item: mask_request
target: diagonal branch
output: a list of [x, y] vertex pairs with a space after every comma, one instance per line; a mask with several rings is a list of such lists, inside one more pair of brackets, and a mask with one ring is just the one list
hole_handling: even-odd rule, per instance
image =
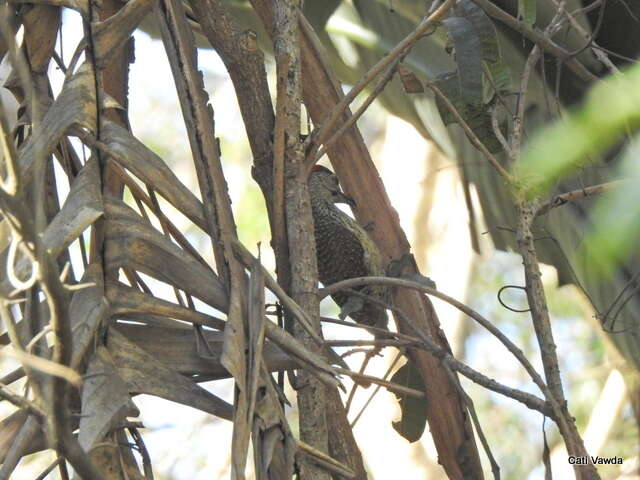
[[499, 7], [489, 0], [471, 0], [477, 5], [484, 10], [487, 15], [503, 23], [514, 30], [520, 33], [529, 40], [537, 45], [545, 52], [550, 54], [564, 62], [567, 67], [582, 80], [589, 83], [597, 81], [598, 77], [589, 71], [580, 61], [575, 58], [567, 51], [555, 43], [542, 32], [534, 28], [528, 26], [525, 22], [514, 17]]
[[305, 148], [310, 150], [307, 162], [308, 169], [315, 163], [316, 155], [320, 145], [324, 143], [335, 130], [338, 123], [355, 98], [380, 74], [399, 58], [404, 57], [418, 40], [424, 36], [426, 32], [442, 19], [455, 4], [455, 0], [447, 0], [430, 15], [424, 17], [414, 30], [365, 73], [362, 77], [336, 105], [332, 107], [331, 112], [319, 128], [308, 137]]
[[627, 180], [618, 180], [597, 185], [586, 187], [557, 195], [552, 199], [545, 203], [539, 206], [535, 213], [535, 216], [543, 216], [553, 209], [564, 205], [568, 203], [573, 202], [604, 193], [606, 193], [627, 183]]
[[[400, 258], [409, 252], [409, 244], [374, 166], [371, 157], [356, 125], [349, 129], [326, 150], [342, 185], [362, 208], [356, 209], [356, 217], [361, 224], [373, 223], [375, 227], [370, 233], [387, 261], [393, 258]], [[433, 397], [427, 406], [427, 416], [442, 466], [447, 474], [455, 480], [466, 476], [481, 479], [483, 475], [476, 446], [471, 433], [472, 427], [466, 411], [466, 405], [451, 385], [449, 377], [435, 357], [423, 351], [409, 348], [408, 353], [421, 372], [428, 391], [433, 392]], [[303, 89], [305, 104], [315, 124], [323, 125], [344, 96], [326, 60], [326, 55], [320, 42], [308, 22], [301, 18], [302, 35], [301, 39], [303, 80]], [[425, 332], [429, 332], [440, 344], [445, 345], [436, 315], [428, 299], [408, 292], [395, 299], [397, 303]], [[252, 0], [253, 5], [265, 25], [271, 25], [271, 14], [265, 0]], [[340, 116], [342, 122], [348, 121], [350, 114], [346, 107]], [[414, 261], [406, 269], [418, 273]]]

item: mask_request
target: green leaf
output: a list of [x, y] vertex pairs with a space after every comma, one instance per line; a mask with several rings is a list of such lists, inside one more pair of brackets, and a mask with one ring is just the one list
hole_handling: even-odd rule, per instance
[[[420, 399], [396, 392], [395, 394], [398, 399], [401, 411], [401, 420], [392, 423], [393, 428], [403, 437], [410, 442], [414, 442], [420, 439], [425, 429], [427, 417], [427, 400]], [[409, 361], [397, 370], [391, 379], [391, 382], [395, 383], [426, 393], [426, 388], [418, 370], [412, 362]]]
[[470, 0], [462, 0], [453, 9], [455, 16], [465, 18], [472, 26], [481, 43], [482, 53], [482, 59], [486, 62], [495, 62], [499, 60], [501, 56], [497, 39], [497, 33], [494, 24], [484, 12], [483, 10]]
[[[438, 88], [446, 98], [450, 100], [462, 115], [462, 110], [464, 106], [460, 98], [460, 89], [457, 72], [451, 72], [441, 76], [434, 82]], [[444, 124], [448, 125], [457, 121], [455, 117], [447, 107], [440, 97], [436, 95], [436, 104]]]
[[531, 27], [536, 22], [537, 12], [537, 0], [518, 0], [518, 18], [524, 21], [527, 25]]
[[596, 85], [590, 92], [582, 106], [551, 126], [540, 130], [531, 141], [515, 171], [516, 175], [529, 195], [535, 195], [547, 190], [556, 180], [594, 161], [597, 156], [630, 133], [640, 128], [640, 65], [634, 65], [623, 74], [612, 76]]
[[511, 71], [507, 64], [500, 62], [485, 62], [485, 77], [484, 75], [485, 82], [484, 86], [486, 94], [485, 98], [493, 99], [496, 93], [503, 94], [511, 91]]
[[[459, 92], [459, 87], [458, 74], [455, 72], [444, 75], [434, 82], [443, 94], [451, 102], [467, 124], [490, 151], [494, 153], [499, 152], [502, 148], [493, 131], [489, 113], [485, 110], [486, 106], [481, 104], [477, 105], [464, 102], [460, 97]], [[436, 104], [439, 112], [445, 125], [453, 123], [457, 123], [457, 120], [443, 101], [436, 95]]]
[[503, 61], [497, 36], [497, 32], [494, 24], [489, 17], [485, 14], [483, 10], [470, 0], [462, 0], [453, 9], [455, 16], [464, 18], [471, 24], [481, 43], [482, 57], [482, 62], [484, 62], [484, 89], [485, 93], [483, 97], [489, 101], [494, 97], [495, 93], [504, 93], [511, 90], [511, 80], [509, 67]]
[[626, 265], [628, 261], [637, 251], [638, 240], [640, 236], [640, 191], [637, 187], [637, 180], [640, 176], [640, 165], [637, 160], [640, 156], [640, 136], [636, 136], [625, 152], [616, 176], [621, 178], [633, 180], [616, 185], [610, 193], [603, 194], [598, 199], [591, 228], [586, 236], [583, 250], [586, 257], [590, 259], [589, 268], [603, 281], [608, 281], [617, 269]]
[[461, 17], [452, 17], [442, 20], [452, 39], [455, 50], [455, 61], [457, 65], [460, 98], [466, 103], [473, 104], [480, 104], [482, 101], [482, 45], [479, 37], [470, 21]]

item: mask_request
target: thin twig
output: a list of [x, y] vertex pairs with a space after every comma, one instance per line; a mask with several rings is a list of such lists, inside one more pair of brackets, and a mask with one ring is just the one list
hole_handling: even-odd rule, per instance
[[568, 203], [573, 202], [596, 195], [609, 192], [613, 189], [629, 183], [629, 180], [617, 180], [572, 191], [562, 194], [557, 195], [551, 200], [541, 205], [535, 213], [535, 216], [540, 216], [544, 215], [553, 209], [559, 207]]
[[[603, 330], [613, 334], [625, 330], [615, 330], [615, 324], [618, 316], [624, 307], [635, 295], [640, 288], [640, 283], [637, 282], [640, 277], [640, 271], [631, 277], [624, 286], [607, 309], [603, 315], [598, 313], [598, 317], [603, 326]], [[607, 323], [610, 318], [612, 319], [611, 326], [607, 328]], [[623, 300], [623, 295], [628, 291], [629, 291], [625, 298]], [[617, 311], [612, 314], [614, 307]]]
[[348, 376], [352, 378], [354, 382], [360, 383], [362, 385], [368, 385], [372, 383], [383, 387], [392, 392], [396, 392], [405, 395], [410, 396], [414, 398], [421, 399], [425, 398], [425, 393], [415, 389], [391, 382], [386, 381], [374, 376], [361, 374], [344, 368], [336, 367], [336, 370], [340, 373]]
[[[284, 290], [280, 285], [269, 273], [265, 267], [261, 265], [262, 271], [265, 278], [266, 285], [278, 299], [286, 310], [297, 319], [308, 334], [315, 340], [318, 345], [324, 345], [324, 340], [315, 330], [312, 325], [312, 321], [307, 314]], [[233, 246], [235, 253], [246, 268], [250, 268], [253, 262], [258, 261], [240, 241], [234, 241]]]
[[467, 123], [454, 105], [441, 91], [434, 83], [427, 83], [426, 86], [432, 90], [444, 103], [448, 110], [450, 111], [464, 131], [471, 143], [479, 150], [502, 177], [511, 185], [514, 181], [513, 176], [503, 167], [495, 156], [489, 151], [481, 140], [477, 136], [471, 127]]
[[82, 382], [82, 377], [74, 370], [62, 364], [43, 358], [39, 356], [30, 354], [25, 351], [14, 349], [10, 350], [4, 349], [0, 351], [0, 357], [8, 357], [20, 361], [23, 365], [55, 377], [63, 379], [76, 387], [80, 387]]
[[[554, 402], [554, 398], [546, 385], [519, 348], [487, 320], [478, 313], [461, 303], [448, 296], [419, 283], [401, 279], [384, 277], [359, 277], [335, 283], [321, 290], [319, 294], [323, 297], [336, 291], [362, 285], [379, 284], [385, 285], [400, 286], [424, 292], [437, 297], [451, 304], [473, 318], [498, 338], [505, 346], [520, 362], [554, 408], [553, 410], [542, 400], [532, 395], [501, 384], [477, 371], [456, 359], [445, 349], [440, 347], [422, 332], [416, 330], [414, 323], [399, 309], [392, 305], [385, 305], [400, 316], [419, 335], [421, 342], [419, 348], [426, 350], [445, 363], [471, 380], [491, 390], [502, 394], [522, 403], [528, 407], [553, 418], [553, 412], [560, 409], [560, 405]], [[367, 298], [371, 302], [385, 304], [374, 298]], [[354, 291], [350, 294], [358, 293]]]
[[[358, 421], [364, 413], [370, 403], [382, 387], [378, 384], [375, 389], [367, 399], [362, 407], [354, 419], [350, 424], [351, 428], [353, 429]], [[402, 356], [400, 352], [397, 352], [395, 356], [384, 375], [383, 374], [383, 379], [386, 379], [391, 373], [393, 369]]]
[[9, 373], [0, 378], [0, 384], [9, 385], [25, 376], [25, 371], [23, 367], [18, 367]]
[[[548, 401], [552, 401], [553, 397], [545, 383], [528, 360], [522, 351], [513, 342], [488, 320], [480, 314], [466, 305], [439, 291], [413, 281], [395, 278], [381, 277], [359, 277], [335, 283], [319, 291], [322, 298], [337, 291], [358, 286], [376, 284], [398, 286], [418, 290], [440, 299], [450, 304], [474, 320], [486, 329], [500, 341], [507, 349], [522, 365], [535, 383], [541, 390]], [[424, 341], [424, 336], [419, 337]]]
[[500, 21], [521, 34], [531, 41], [538, 45], [546, 52], [554, 56], [565, 63], [578, 77], [584, 81], [589, 83], [597, 81], [598, 77], [590, 72], [584, 65], [575, 58], [571, 57], [570, 53], [555, 43], [543, 33], [536, 29], [528, 26], [524, 21], [519, 20], [503, 10], [489, 0], [472, 0], [490, 16]]
[[59, 457], [51, 464], [34, 479], [35, 480], [43, 480], [64, 460], [62, 457]]
[[[575, 419], [570, 414], [567, 408], [560, 375], [559, 364], [544, 287], [531, 227], [537, 209], [535, 200], [530, 202], [521, 202], [517, 205], [518, 211], [517, 243], [519, 252], [523, 260], [527, 297], [531, 312], [531, 317], [539, 347], [546, 380], [552, 396], [546, 398], [550, 402], [555, 414], [555, 419], [569, 454], [578, 457], [586, 457], [588, 454], [575, 424]], [[597, 471], [592, 464], [574, 466], [577, 476], [589, 479], [600, 479]]]
[[[334, 130], [338, 122], [351, 103], [364, 88], [399, 57], [404, 56], [423, 35], [433, 26], [442, 19], [455, 4], [455, 0], [446, 0], [440, 7], [421, 21], [415, 29], [372, 67], [362, 77], [332, 110], [330, 115], [322, 126], [315, 132], [310, 135], [305, 143], [305, 151], [311, 151], [307, 161], [307, 168], [315, 161], [315, 153], [321, 144], [323, 144]], [[310, 150], [311, 142], [315, 144], [314, 148]]]
[[7, 391], [4, 387], [4, 385], [0, 385], [0, 398], [8, 401], [19, 408], [23, 408], [29, 411], [29, 413], [37, 415], [38, 417], [42, 419], [46, 417], [46, 413], [37, 405], [33, 402], [24, 397], [16, 395], [12, 393]]
[[300, 452], [304, 453], [309, 458], [315, 463], [323, 468], [340, 476], [351, 479], [356, 477], [356, 475], [351, 468], [339, 462], [335, 459], [300, 440], [297, 440], [296, 444]]
[[2, 97], [0, 95], [0, 145], [3, 157], [4, 168], [6, 172], [6, 179], [0, 178], [0, 188], [4, 189], [9, 195], [16, 195], [19, 189], [19, 179], [17, 162], [18, 156], [11, 132], [8, 120], [6, 116], [7, 109], [5, 108]]
[[480, 422], [472, 399], [464, 390], [451, 370], [447, 368], [447, 373], [456, 387], [466, 404], [477, 434], [485, 452], [489, 460], [494, 478], [494, 480], [500, 480], [500, 468], [494, 457], [487, 439], [485, 435]]
[[[594, 1], [589, 7], [597, 8], [599, 5], [600, 9], [597, 21], [596, 26], [590, 34], [585, 30], [572, 13], [566, 12], [567, 18], [573, 28], [587, 39], [585, 45], [574, 52], [570, 52], [570, 55], [575, 56], [590, 47], [595, 56], [613, 73], [617, 74], [621, 72], [610, 59], [605, 51], [600, 48], [595, 41], [595, 38], [602, 25], [606, 7], [606, 0], [600, 0], [598, 1]], [[552, 0], [556, 7], [559, 8], [559, 4], [557, 0]]]
[[515, 114], [513, 120], [513, 126], [510, 146], [510, 150], [513, 160], [519, 157], [522, 144], [523, 131], [524, 127], [524, 116], [526, 104], [526, 96], [528, 92], [528, 84], [535, 65], [539, 59], [541, 50], [538, 45], [534, 45], [525, 63], [522, 75]]
[[139, 452], [143, 462], [143, 469], [146, 480], [153, 480], [154, 478], [152, 466], [149, 454], [143, 439], [142, 435], [137, 430], [138, 427], [130, 426], [128, 430], [132, 437], [137, 447], [138, 452]]
[[331, 347], [341, 347], [364, 346], [389, 347], [395, 347], [400, 348], [409, 346], [413, 346], [420, 340], [412, 341], [384, 339], [375, 339], [371, 340], [326, 340], [325, 343]]
[[28, 61], [25, 55], [25, 50], [18, 47], [16, 40], [16, 32], [13, 28], [10, 21], [10, 13], [12, 6], [7, 2], [3, 2], [0, 6], [0, 35], [3, 41], [6, 46], [10, 64], [17, 74], [21, 84], [25, 98], [25, 103], [30, 120], [34, 129], [38, 127], [41, 117], [37, 93]]
[[[516, 111], [513, 121], [513, 127], [510, 145], [510, 149], [515, 160], [519, 157], [523, 139], [524, 120], [526, 103], [526, 97], [528, 93], [528, 85], [535, 66], [540, 58], [542, 50], [537, 43], [532, 49], [524, 65], [518, 96]], [[544, 34], [547, 38], [551, 38], [556, 33], [563, 23], [559, 21], [564, 12], [565, 1], [561, 0], [556, 13], [545, 29]]]
[[[371, 349], [361, 349], [365, 352], [365, 357], [360, 367], [359, 374], [364, 374], [369, 363], [375, 351]], [[359, 386], [358, 382], [354, 382], [352, 387], [347, 398], [345, 405], [345, 412], [348, 413], [350, 409], [352, 401]], [[356, 349], [351, 352], [355, 352]], [[387, 377], [382, 377], [385, 379]]]
[[492, 127], [494, 134], [500, 143], [508, 157], [511, 161], [515, 161], [515, 155], [500, 128], [498, 116], [499, 112], [498, 105], [494, 105], [491, 111], [491, 121]]
[[389, 67], [384, 75], [377, 82], [373, 90], [366, 99], [341, 127], [327, 140], [324, 143], [322, 147], [315, 155], [313, 162], [309, 162], [307, 166], [314, 164], [325, 154], [330, 146], [336, 141], [350, 128], [355, 124], [373, 102], [382, 92], [386, 86], [392, 79], [397, 70], [398, 66], [406, 55], [406, 53], [397, 58]]
[[[330, 317], [322, 316], [321, 321], [334, 324], [365, 330], [373, 335], [380, 334], [384, 336], [394, 337], [400, 340], [404, 340], [408, 342], [420, 342], [420, 339], [417, 337], [376, 327], [371, 326], [364, 324], [351, 322]], [[361, 277], [364, 278], [371, 278], [369, 277]]]

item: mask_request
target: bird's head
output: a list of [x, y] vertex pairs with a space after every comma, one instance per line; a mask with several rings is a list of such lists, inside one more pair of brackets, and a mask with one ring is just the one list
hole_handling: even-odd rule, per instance
[[315, 165], [312, 170], [309, 177], [309, 186], [313, 194], [317, 195], [324, 200], [330, 203], [345, 203], [353, 208], [357, 205], [354, 200], [342, 191], [337, 177], [332, 171], [325, 167], [319, 165]]

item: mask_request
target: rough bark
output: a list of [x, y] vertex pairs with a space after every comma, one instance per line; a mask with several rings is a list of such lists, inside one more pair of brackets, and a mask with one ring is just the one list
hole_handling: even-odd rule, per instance
[[[346, 192], [353, 197], [358, 205], [367, 207], [356, 209], [355, 214], [361, 224], [374, 224], [370, 234], [388, 260], [399, 259], [410, 251], [410, 246], [400, 225], [397, 213], [393, 208], [358, 128], [354, 126], [332, 144], [328, 151], [329, 158]], [[424, 379], [428, 394], [427, 416], [431, 432], [439, 454], [439, 460], [450, 479], [482, 479], [483, 475], [478, 452], [465, 403], [452, 383], [445, 369], [437, 358], [423, 351], [409, 349], [409, 355], [418, 367]], [[303, 99], [315, 125], [322, 125], [342, 96], [342, 91], [326, 63], [319, 42], [312, 29], [305, 20], [301, 19], [301, 35], [300, 40], [303, 82]], [[420, 328], [429, 333], [440, 346], [450, 350], [431, 303], [427, 298], [413, 292], [403, 291], [396, 296], [395, 304], [407, 314]], [[271, 24], [272, 13], [266, 0], [252, 0], [254, 7], [266, 26]], [[402, 272], [408, 276], [419, 272], [414, 261]], [[401, 324], [397, 328], [404, 333], [412, 333], [407, 327]], [[346, 122], [351, 114], [347, 110], [340, 123]]]

